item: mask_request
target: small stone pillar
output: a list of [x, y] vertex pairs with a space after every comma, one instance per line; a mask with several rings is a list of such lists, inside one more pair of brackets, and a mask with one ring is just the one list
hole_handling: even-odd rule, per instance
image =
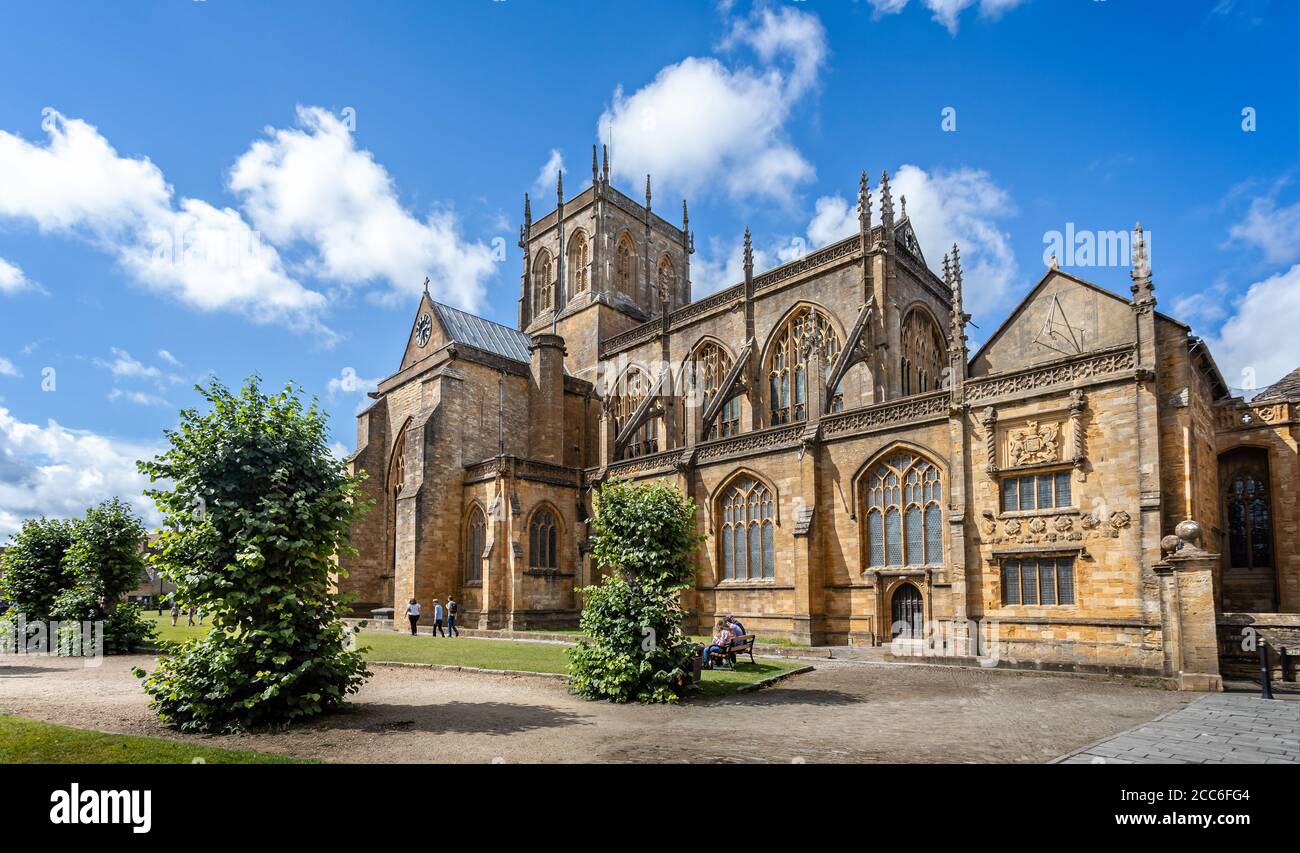
[[533, 335], [530, 347], [530, 381], [529, 385], [530, 453], [531, 458], [558, 465], [564, 464], [564, 369], [565, 341], [561, 336], [547, 333]]
[[1175, 527], [1175, 533], [1161, 540], [1163, 559], [1153, 567], [1161, 581], [1161, 617], [1164, 642], [1166, 674], [1175, 679], [1179, 690], [1221, 692], [1223, 688], [1219, 669], [1213, 577], [1220, 555], [1206, 551], [1201, 546], [1201, 526], [1188, 518]]

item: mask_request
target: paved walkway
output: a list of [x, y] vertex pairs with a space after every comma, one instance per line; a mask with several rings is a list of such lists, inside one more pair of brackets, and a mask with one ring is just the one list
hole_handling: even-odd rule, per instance
[[1104, 763], [1186, 763], [1221, 764], [1300, 763], [1300, 702], [1294, 698], [1267, 700], [1252, 695], [1226, 693], [1207, 695], [1186, 706], [1139, 727], [1065, 755], [1057, 762], [1071, 764]]

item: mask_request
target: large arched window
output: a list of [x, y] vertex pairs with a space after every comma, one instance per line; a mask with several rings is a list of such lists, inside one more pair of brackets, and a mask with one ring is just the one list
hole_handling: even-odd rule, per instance
[[573, 235], [568, 247], [569, 283], [569, 294], [575, 294], [585, 292], [589, 285], [589, 244], [584, 232], [578, 232]]
[[558, 569], [558, 550], [559, 528], [555, 515], [549, 507], [543, 506], [535, 511], [529, 525], [529, 568]]
[[1272, 518], [1270, 500], [1267, 451], [1257, 448], [1243, 448], [1226, 453], [1221, 460], [1221, 481], [1224, 485], [1224, 509], [1228, 542], [1229, 568], [1268, 569], [1274, 568]]
[[930, 313], [914, 307], [904, 318], [901, 334], [901, 385], [903, 396], [942, 389], [943, 373], [946, 364], [946, 340]]
[[[811, 307], [806, 306], [792, 313], [777, 331], [768, 361], [770, 424], [775, 425], [804, 420], [807, 416], [807, 341], [814, 334], [820, 338], [823, 375], [828, 373], [840, 351], [840, 340], [826, 315]], [[840, 411], [844, 407], [841, 389], [837, 388], [830, 398], [830, 411]]]
[[[611, 412], [615, 437], [621, 434], [651, 390], [651, 378], [643, 371], [634, 367], [627, 372], [619, 382], [615, 395], [611, 402]], [[649, 416], [627, 441], [620, 457], [624, 459], [659, 452], [659, 416]]]
[[765, 484], [749, 477], [741, 477], [728, 486], [719, 499], [719, 537], [724, 579], [774, 578], [774, 529], [775, 517], [772, 493]]
[[898, 452], [873, 466], [866, 476], [864, 494], [867, 535], [867, 564], [871, 567], [941, 564], [943, 559], [941, 510], [942, 490], [939, 471], [933, 463], [908, 452]]
[[482, 580], [482, 562], [486, 539], [486, 518], [481, 508], [476, 503], [471, 510], [466, 526], [465, 540], [465, 581], [470, 582], [477, 582]]
[[629, 297], [636, 297], [636, 249], [635, 244], [630, 234], [624, 232], [620, 237], [617, 243], [615, 259], [615, 284], [618, 291]]
[[[697, 347], [694, 354], [694, 377], [699, 398], [699, 409], [702, 416], [718, 393], [727, 374], [732, 369], [732, 358], [717, 342], [707, 341]], [[735, 435], [740, 432], [740, 396], [734, 396], [725, 404], [702, 438], [708, 440]]]
[[672, 261], [668, 255], [664, 255], [659, 262], [657, 274], [657, 292], [655, 296], [659, 308], [664, 311], [671, 310], [676, 290], [676, 273]]
[[553, 308], [554, 296], [554, 285], [552, 269], [552, 260], [548, 251], [542, 250], [533, 264], [534, 315], [539, 315]]

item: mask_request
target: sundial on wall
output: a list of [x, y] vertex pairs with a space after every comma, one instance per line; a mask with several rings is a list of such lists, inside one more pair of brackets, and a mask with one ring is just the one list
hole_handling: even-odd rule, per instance
[[1067, 355], [1076, 355], [1083, 352], [1086, 331], [1083, 327], [1072, 325], [1057, 295], [1053, 295], [1043, 325], [1038, 334], [1034, 337], [1033, 342], [1048, 349]]

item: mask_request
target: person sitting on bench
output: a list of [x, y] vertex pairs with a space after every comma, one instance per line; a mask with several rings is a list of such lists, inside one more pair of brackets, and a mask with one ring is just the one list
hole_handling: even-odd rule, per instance
[[724, 655], [734, 636], [726, 621], [720, 618], [715, 625], [715, 633], [711, 643], [702, 650], [702, 660], [704, 668], [711, 668], [711, 656], [715, 654]]
[[746, 634], [744, 626], [730, 613], [725, 613], [724, 619], [735, 637], [739, 637]]

